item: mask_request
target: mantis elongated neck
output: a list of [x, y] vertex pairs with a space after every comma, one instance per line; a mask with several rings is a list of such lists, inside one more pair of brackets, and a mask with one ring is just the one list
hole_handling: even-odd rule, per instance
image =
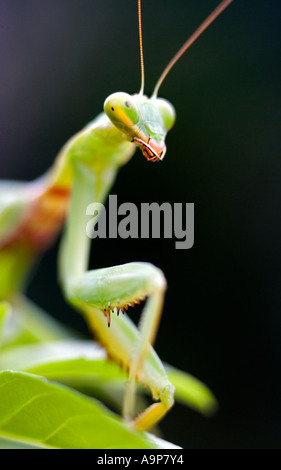
[[69, 209], [69, 205], [75, 174], [81, 171], [85, 173], [92, 186], [92, 202], [104, 202], [116, 176], [119, 167], [127, 162], [135, 152], [135, 145], [127, 141], [123, 134], [112, 124], [104, 113], [87, 125], [84, 129], [69, 140], [59, 153], [54, 164], [48, 172], [40, 178], [29, 184], [29, 190], [31, 203], [27, 216], [21, 229], [22, 234], [14, 233], [14, 237], [23, 237], [25, 242], [37, 251], [44, 251], [56, 236], [63, 225]]
[[126, 163], [132, 156], [135, 150], [135, 145], [128, 141], [122, 132], [113, 125], [105, 114], [101, 113], [96, 119], [91, 122], [83, 129], [69, 140], [60, 151], [53, 166], [47, 175], [50, 185], [65, 189], [69, 189], [72, 185], [73, 181], [73, 174], [76, 165], [84, 166], [90, 174], [96, 175], [101, 173], [110, 169], [118, 170], [118, 168]]

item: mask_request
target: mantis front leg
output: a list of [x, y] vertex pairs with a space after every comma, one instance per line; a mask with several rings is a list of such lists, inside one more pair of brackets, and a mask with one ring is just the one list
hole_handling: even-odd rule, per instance
[[[77, 164], [75, 168], [72, 194], [65, 238], [63, 243], [62, 262], [62, 278], [65, 294], [69, 301], [84, 313], [91, 327], [112, 358], [121, 363], [129, 370], [129, 379], [124, 401], [124, 414], [127, 419], [131, 418], [134, 412], [135, 378], [150, 386], [154, 397], [160, 398], [161, 402], [147, 409], [135, 423], [138, 428], [149, 428], [163, 416], [172, 404], [173, 386], [168, 382], [165, 372], [152, 354], [150, 345], [154, 340], [161, 314], [166, 284], [165, 278], [159, 269], [148, 263], [131, 263], [119, 266], [87, 271], [89, 248], [90, 241], [86, 234], [86, 206], [94, 201], [103, 202], [115, 175], [115, 171], [112, 167], [105, 169], [98, 173], [88, 172], [86, 167]], [[117, 317], [120, 311], [148, 296], [141, 320], [139, 332], [126, 315]], [[112, 317], [110, 322], [110, 312], [116, 312]], [[145, 359], [149, 356], [149, 362]]]

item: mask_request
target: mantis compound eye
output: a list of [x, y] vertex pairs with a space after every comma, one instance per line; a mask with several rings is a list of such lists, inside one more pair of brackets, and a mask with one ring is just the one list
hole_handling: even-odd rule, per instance
[[129, 94], [122, 92], [118, 92], [109, 96], [105, 101], [104, 106], [104, 110], [108, 117], [114, 125], [122, 130], [129, 128], [136, 124], [139, 120], [139, 115], [138, 110], [133, 98]]
[[175, 124], [176, 114], [175, 110], [173, 106], [170, 102], [166, 100], [161, 98], [157, 98], [155, 101], [155, 105], [159, 110], [160, 113], [163, 120], [164, 125], [167, 131], [169, 131], [173, 126]]

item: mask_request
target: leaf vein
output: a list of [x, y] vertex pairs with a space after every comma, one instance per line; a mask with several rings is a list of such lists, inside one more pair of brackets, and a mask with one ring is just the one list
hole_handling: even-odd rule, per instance
[[0, 427], [1, 427], [8, 422], [24, 409], [27, 406], [39, 397], [41, 397], [45, 395], [49, 395], [54, 393], [56, 393], [52, 391], [50, 392], [42, 392], [35, 395], [20, 406], [14, 410], [11, 414], [2, 421], [0, 421]]
[[[45, 443], [61, 429], [66, 426], [72, 421], [82, 417], [85, 416], [89, 416], [89, 413], [82, 413], [70, 417], [65, 420], [52, 431], [42, 442], [42, 443], [46, 442]], [[94, 413], [90, 413], [90, 414], [94, 415]]]

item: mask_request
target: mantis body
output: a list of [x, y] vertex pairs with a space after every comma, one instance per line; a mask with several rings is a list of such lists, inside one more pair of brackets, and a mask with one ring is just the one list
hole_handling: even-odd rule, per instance
[[[66, 222], [60, 255], [60, 276], [65, 297], [72, 305], [84, 315], [89, 325], [112, 359], [124, 365], [129, 370], [129, 378], [124, 401], [124, 416], [130, 420], [134, 413], [135, 379], [150, 387], [153, 398], [159, 400], [133, 419], [133, 424], [140, 429], [148, 429], [160, 420], [173, 404], [174, 387], [168, 380], [165, 368], [152, 347], [161, 314], [166, 286], [166, 280], [161, 270], [148, 263], [138, 262], [96, 270], [88, 270], [90, 241], [86, 233], [86, 207], [94, 201], [104, 203], [120, 167], [129, 161], [138, 147], [149, 162], [161, 161], [166, 153], [165, 139], [175, 120], [175, 110], [169, 102], [157, 97], [159, 87], [169, 70], [188, 47], [233, 0], [224, 0], [184, 45], [162, 74], [150, 99], [143, 94], [144, 80], [142, 59], [142, 86], [139, 94], [131, 95], [121, 92], [110, 95], [105, 101], [104, 112], [68, 141], [59, 154], [52, 168], [42, 177], [30, 183], [1, 182], [0, 187], [0, 300], [8, 300], [12, 305], [16, 303], [17, 293], [23, 291], [28, 274], [36, 258], [47, 249]], [[118, 315], [130, 306], [146, 299], [139, 330], [127, 315]], [[140, 27], [141, 60], [142, 54], [141, 31]]]

